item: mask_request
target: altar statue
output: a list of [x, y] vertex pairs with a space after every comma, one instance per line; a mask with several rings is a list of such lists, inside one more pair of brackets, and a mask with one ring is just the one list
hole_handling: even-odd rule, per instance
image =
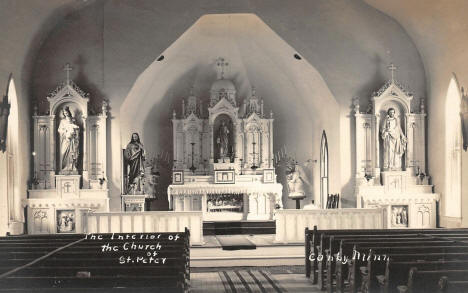
[[128, 173], [127, 192], [131, 190], [134, 194], [142, 191], [141, 184], [141, 180], [144, 174], [144, 168], [145, 152], [142, 144], [139, 137], [138, 133], [133, 133], [131, 139], [126, 148], [124, 152], [124, 157], [127, 163], [128, 169]]
[[228, 157], [229, 147], [229, 134], [230, 132], [228, 127], [225, 123], [223, 120], [219, 128], [217, 142], [219, 146], [219, 154], [220, 158], [223, 158]]
[[299, 165], [295, 163], [296, 164], [290, 164], [287, 168], [287, 179], [288, 189], [289, 193], [288, 194], [289, 198], [302, 198], [306, 197], [305, 190], [304, 180], [303, 178], [304, 174], [303, 170], [299, 167]]
[[62, 173], [78, 173], [77, 167], [79, 152], [79, 127], [74, 119], [68, 106], [62, 110], [64, 117], [61, 121], [58, 128], [58, 132], [60, 136], [60, 159], [61, 164], [60, 168]]
[[381, 136], [383, 140], [383, 160], [384, 158], [383, 167], [384, 170], [401, 170], [401, 159], [406, 149], [406, 144], [407, 140], [400, 126], [399, 120], [395, 116], [395, 108], [389, 108], [387, 112], [387, 116], [382, 124], [381, 131]]

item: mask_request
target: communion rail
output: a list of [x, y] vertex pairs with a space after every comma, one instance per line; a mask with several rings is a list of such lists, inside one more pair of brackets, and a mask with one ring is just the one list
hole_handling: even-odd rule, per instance
[[275, 242], [280, 243], [304, 243], [304, 229], [308, 226], [310, 230], [316, 225], [325, 229], [381, 229], [386, 228], [386, 211], [382, 208], [343, 208], [345, 209], [301, 210], [290, 209], [278, 210], [275, 212], [276, 226], [276, 233]]
[[202, 212], [174, 212], [170, 211], [164, 212], [157, 211], [139, 212], [87, 212], [83, 212], [82, 221], [83, 233], [146, 233], [169, 232], [184, 232], [187, 227], [190, 231], [190, 244], [203, 245], [203, 221]]

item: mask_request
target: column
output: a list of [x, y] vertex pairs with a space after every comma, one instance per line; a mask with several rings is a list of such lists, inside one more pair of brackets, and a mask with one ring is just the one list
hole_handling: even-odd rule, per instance
[[209, 126], [209, 131], [210, 149], [210, 161], [213, 162], [214, 162], [214, 141], [213, 127], [214, 127], [212, 123], [210, 123]]
[[88, 161], [89, 146], [87, 142], [89, 141], [89, 135], [87, 122], [87, 118], [88, 117], [84, 116], [82, 117], [83, 121], [83, 167], [82, 165], [83, 171], [83, 185], [85, 188], [89, 188], [89, 170]]
[[373, 133], [374, 131], [374, 138], [373, 140], [375, 144], [375, 152], [374, 156], [375, 160], [374, 165], [374, 177], [380, 177], [380, 161], [379, 148], [380, 150], [379, 144], [380, 138], [379, 134], [380, 124], [380, 114], [376, 114], [376, 115], [372, 117], [375, 127]]
[[[49, 137], [50, 141], [49, 158], [48, 162], [50, 166], [48, 170], [51, 170], [47, 173], [49, 173], [50, 188], [54, 189], [55, 187], [55, 176], [53, 176], [61, 170], [56, 170], [58, 156], [56, 155], [56, 121], [55, 116], [51, 115], [50, 117], [49, 115]], [[60, 143], [58, 142], [57, 142], [58, 145]]]

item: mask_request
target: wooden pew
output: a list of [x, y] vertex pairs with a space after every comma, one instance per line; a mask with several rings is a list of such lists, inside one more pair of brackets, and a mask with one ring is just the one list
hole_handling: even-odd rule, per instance
[[439, 289], [441, 293], [464, 293], [467, 291], [468, 285], [468, 281], [453, 280], [449, 280], [449, 278], [445, 276], [440, 279], [438, 283], [439, 285]]
[[[337, 230], [318, 231], [316, 226], [313, 231], [306, 228], [305, 232], [306, 246], [305, 244], [306, 256], [306, 276], [310, 277], [313, 283], [318, 283], [320, 288], [324, 289], [323, 279], [326, 277], [322, 274], [326, 270], [327, 289], [330, 293], [332, 291], [333, 273], [335, 271], [334, 262], [327, 262], [327, 269], [324, 270], [323, 262], [312, 260], [307, 256], [314, 255], [336, 256], [336, 242], [345, 240], [347, 244], [347, 251], [353, 251], [349, 247], [354, 247], [354, 243], [358, 244], [360, 249], [369, 250], [374, 246], [379, 245], [376, 249], [382, 248], [382, 243], [386, 244], [383, 248], [390, 251], [396, 255], [406, 252], [407, 256], [411, 255], [421, 257], [433, 254], [434, 257], [442, 257], [448, 254], [452, 257], [462, 256], [466, 250], [465, 246], [468, 239], [468, 229], [423, 229], [373, 230]], [[356, 270], [365, 262], [358, 260], [350, 264], [350, 286], [351, 292], [355, 292], [357, 288], [361, 274], [357, 274]], [[342, 280], [346, 272], [341, 272], [337, 264], [336, 274], [337, 276], [337, 287], [340, 291], [344, 291]], [[423, 254], [417, 253], [414, 247], [424, 247]], [[364, 268], [362, 276], [369, 272], [373, 272]], [[362, 285], [367, 287], [367, 283]]]
[[427, 271], [446, 270], [468, 270], [468, 260], [439, 260], [433, 261], [409, 260], [396, 262], [389, 259], [386, 263], [386, 267], [384, 275], [379, 275], [375, 277], [375, 281], [378, 281], [378, 285], [370, 275], [369, 275], [368, 289], [372, 292], [379, 290], [382, 292], [392, 292], [401, 282], [401, 280], [406, 280], [411, 268], [416, 268], [419, 270]]
[[[95, 292], [124, 292], [120, 288], [132, 288], [132, 292], [187, 292], [189, 288], [190, 274], [189, 232], [186, 228], [185, 233], [179, 233], [180, 241], [170, 241], [166, 239], [148, 240], [118, 239], [110, 240], [106, 237], [102, 240], [83, 240], [83, 236], [66, 237], [66, 241], [57, 236], [51, 237], [60, 241], [49, 245], [43, 241], [48, 237], [27, 237], [27, 241], [32, 240], [32, 245], [39, 244], [36, 248], [21, 244], [23, 239], [17, 236], [13, 240], [0, 240], [0, 253], [10, 257], [8, 262], [0, 262], [1, 268], [6, 269], [12, 269], [12, 265], [17, 265], [24, 261], [29, 261], [30, 264], [6, 276], [0, 278], [0, 292], [47, 292], [52, 288], [58, 292]], [[159, 258], [163, 258], [167, 261], [164, 265], [152, 263], [139, 266], [133, 263], [119, 264], [118, 257], [122, 255], [133, 257], [144, 255], [147, 251], [136, 250], [103, 252], [100, 246], [106, 243], [122, 247], [123, 243], [133, 241], [137, 244], [150, 245], [158, 242], [163, 246], [163, 250], [154, 250]], [[63, 249], [55, 251], [57, 243], [63, 244], [69, 240], [79, 241]], [[152, 234], [173, 235], [178, 233], [152, 233]], [[22, 257], [19, 263], [11, 256]], [[20, 244], [16, 248], [7, 241]], [[44, 257], [47, 253], [51, 254]]]
[[444, 277], [450, 280], [463, 281], [463, 283], [468, 281], [468, 270], [420, 270], [416, 267], [412, 267], [409, 272], [407, 284], [398, 286], [398, 292], [403, 293], [414, 293], [435, 292], [439, 292], [443, 290], [443, 284], [440, 283], [443, 278]]
[[[305, 231], [305, 250], [306, 276], [311, 278], [311, 280], [315, 285], [317, 282], [316, 270], [318, 265], [317, 261], [310, 261], [309, 257], [313, 252], [315, 256], [318, 254], [317, 248], [323, 235], [331, 235], [343, 237], [343, 238], [350, 237], [354, 238], [359, 237], [366, 239], [371, 237], [373, 238], [386, 235], [387, 236], [393, 236], [397, 234], [401, 237], [445, 237], [468, 237], [468, 229], [409, 229], [375, 230], [367, 229], [345, 230], [322, 230], [318, 233], [315, 225], [313, 230], [306, 228]], [[323, 247], [327, 247], [328, 245], [326, 236], [324, 239]]]
[[[355, 287], [361, 283], [361, 278], [362, 274], [357, 273], [361, 266], [363, 266], [369, 256], [369, 252], [373, 247], [377, 248], [384, 243], [387, 250], [397, 249], [401, 246], [410, 252], [410, 250], [414, 251], [422, 248], [425, 249], [431, 249], [431, 247], [448, 247], [453, 244], [454, 248], [456, 243], [452, 241], [441, 241], [437, 240], [433, 241], [428, 241], [420, 239], [415, 239], [412, 241], [401, 241], [399, 242], [392, 238], [363, 241], [347, 240], [346, 241], [340, 240], [340, 245], [335, 245], [337, 244], [333, 236], [330, 236], [329, 247], [326, 252], [327, 258], [326, 264], [327, 280], [332, 280], [335, 269], [335, 262], [336, 264], [337, 286], [337, 290], [341, 292], [343, 291], [343, 268], [343, 264], [336, 260], [338, 255], [356, 258], [358, 259], [350, 259], [351, 267], [350, 276], [351, 278], [350, 283], [352, 292], [357, 289]], [[320, 288], [324, 289], [323, 280], [323, 266], [319, 260], [318, 269], [318, 283]], [[381, 256], [375, 256], [380, 259], [385, 258], [385, 253]], [[331, 286], [332, 283], [327, 281], [327, 287]], [[332, 291], [329, 287], [327, 291]]]

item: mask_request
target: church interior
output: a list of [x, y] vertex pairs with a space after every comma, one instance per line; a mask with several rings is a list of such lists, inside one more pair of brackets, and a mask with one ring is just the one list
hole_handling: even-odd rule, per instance
[[[468, 61], [462, 47], [468, 44], [468, 20], [465, 16], [468, 1], [405, 0], [260, 1], [116, 0], [1, 0], [0, 5], [0, 243], [0, 292], [71, 292], [296, 292], [468, 292], [468, 97]], [[117, 253], [139, 243], [145, 252]]]

